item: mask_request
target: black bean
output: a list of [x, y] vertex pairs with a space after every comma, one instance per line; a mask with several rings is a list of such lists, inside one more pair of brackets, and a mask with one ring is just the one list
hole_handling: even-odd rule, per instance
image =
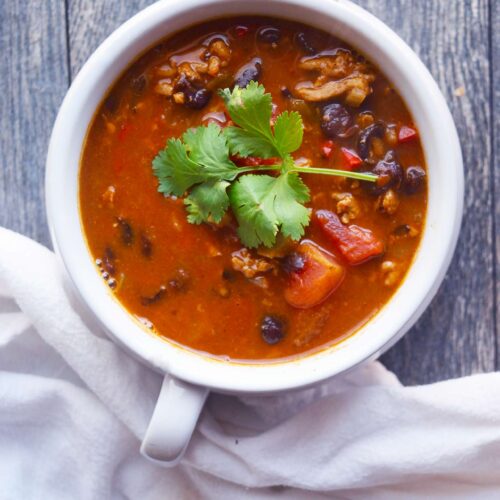
[[133, 93], [136, 95], [140, 95], [143, 93], [147, 86], [148, 81], [146, 75], [142, 74], [137, 77], [132, 79], [130, 83], [131, 88]]
[[291, 92], [286, 86], [282, 86], [280, 89], [282, 96], [287, 99], [292, 98], [293, 96]]
[[112, 93], [107, 96], [104, 102], [104, 108], [111, 113], [115, 113], [118, 109], [120, 104], [120, 100], [119, 99], [116, 95]]
[[191, 82], [182, 74], [175, 85], [174, 92], [183, 92], [185, 99], [184, 106], [194, 109], [200, 109], [204, 107], [209, 102], [211, 95], [211, 91], [205, 88], [198, 88]]
[[202, 89], [198, 89], [193, 93], [185, 94], [185, 106], [189, 108], [196, 109], [201, 109], [207, 105], [211, 97], [212, 92], [205, 88], [200, 88]]
[[407, 224], [403, 224], [398, 226], [393, 230], [393, 234], [396, 236], [401, 237], [406, 236], [409, 234], [410, 230], [410, 226]]
[[358, 154], [363, 160], [367, 159], [370, 153], [370, 146], [372, 138], [377, 137], [382, 138], [385, 132], [386, 127], [384, 123], [379, 121], [370, 125], [361, 131], [359, 135], [358, 144]]
[[404, 191], [408, 194], [414, 194], [421, 190], [423, 186], [425, 181], [426, 173], [424, 169], [418, 166], [411, 166], [406, 169], [404, 179]]
[[262, 337], [266, 343], [271, 345], [275, 344], [280, 341], [284, 337], [285, 331], [285, 326], [282, 320], [274, 316], [267, 315], [263, 319], [260, 328]]
[[132, 227], [128, 220], [118, 216], [117, 220], [118, 226], [120, 230], [121, 238], [123, 244], [127, 246], [131, 246], [134, 241], [134, 232]]
[[151, 240], [145, 233], [141, 233], [141, 252], [144, 257], [149, 258], [151, 257], [153, 249]]
[[351, 115], [345, 107], [337, 103], [331, 103], [323, 107], [321, 119], [321, 127], [324, 134], [328, 137], [333, 138], [346, 132], [351, 122]]
[[152, 295], [150, 296], [141, 296], [140, 299], [142, 305], [144, 306], [148, 306], [158, 302], [161, 299], [166, 295], [166, 287], [163, 285], [161, 285], [158, 291]]
[[371, 172], [378, 176], [378, 180], [374, 183], [368, 182], [363, 182], [363, 184], [373, 195], [379, 195], [392, 188], [398, 190], [401, 186], [403, 179], [403, 170], [397, 159], [393, 150], [387, 152], [383, 160], [379, 160]]
[[185, 75], [186, 74], [181, 74], [176, 83], [174, 88], [174, 92], [177, 92], [190, 93], [194, 92], [195, 88], [194, 86]]
[[235, 273], [232, 270], [228, 269], [224, 269], [222, 273], [222, 277], [224, 280], [232, 282], [235, 281], [236, 277]]
[[174, 276], [169, 280], [168, 284], [174, 291], [179, 292], [183, 292], [187, 291], [189, 285], [190, 277], [189, 273], [181, 268], [176, 271]]
[[269, 27], [264, 27], [259, 30], [257, 34], [257, 39], [261, 42], [271, 44], [279, 42], [281, 36], [281, 32], [279, 28], [268, 26]]
[[109, 275], [113, 276], [114, 275], [116, 271], [115, 262], [115, 254], [111, 247], [106, 247], [104, 251], [104, 253], [102, 261], [102, 266], [103, 270], [109, 273]]
[[295, 36], [295, 41], [298, 47], [304, 52], [311, 55], [317, 53], [317, 49], [311, 41], [309, 37], [304, 32], [300, 32]]
[[240, 68], [236, 73], [234, 81], [234, 85], [244, 89], [251, 81], [257, 82], [261, 76], [262, 70], [262, 60], [258, 57], [254, 57], [251, 61]]
[[304, 269], [305, 263], [305, 259], [304, 255], [296, 252], [292, 252], [283, 258], [280, 263], [282, 268], [285, 273], [290, 274], [295, 273], [300, 271]]

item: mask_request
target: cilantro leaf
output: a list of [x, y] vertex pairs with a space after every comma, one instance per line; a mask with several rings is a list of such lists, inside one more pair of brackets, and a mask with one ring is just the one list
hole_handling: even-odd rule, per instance
[[230, 142], [231, 150], [240, 155], [239, 151], [246, 151], [253, 139], [254, 143], [252, 150], [252, 155], [263, 157], [281, 156], [276, 146], [270, 123], [272, 112], [272, 98], [270, 94], [266, 93], [264, 87], [252, 80], [248, 86], [242, 89], [237, 86], [232, 90], [225, 89], [220, 92], [232, 120], [243, 132], [238, 133], [233, 130], [228, 132], [226, 136]]
[[189, 152], [189, 159], [202, 166], [206, 179], [215, 179], [234, 180], [238, 173], [238, 168], [229, 158], [229, 149], [220, 127], [214, 123], [210, 123], [205, 127], [200, 127], [189, 129], [183, 134], [183, 140]]
[[226, 211], [230, 203], [226, 190], [230, 183], [226, 181], [214, 181], [204, 183], [194, 187], [184, 201], [188, 214], [188, 222], [195, 224], [199, 224], [207, 220], [211, 219], [216, 223], [220, 222]]
[[297, 174], [288, 172], [276, 177], [265, 175], [246, 175], [240, 178], [232, 185], [229, 195], [232, 208], [239, 225], [238, 232], [240, 238], [247, 247], [255, 247], [262, 244], [269, 247], [275, 244], [277, 232], [281, 229], [283, 235], [296, 240], [302, 236], [310, 218], [310, 210], [301, 204], [309, 200], [309, 191]]
[[[223, 89], [219, 92], [235, 125], [221, 130], [215, 123], [187, 130], [180, 139], [169, 139], [164, 150], [160, 151], [153, 161], [153, 170], [159, 181], [159, 191], [167, 195], [187, 196], [184, 201], [190, 223], [197, 224], [210, 220], [220, 222], [227, 209], [231, 208], [239, 224], [238, 232], [241, 240], [247, 247], [255, 247], [262, 244], [269, 247], [275, 244], [278, 233], [295, 240], [301, 239], [310, 220], [310, 210], [303, 205], [309, 201], [309, 191], [298, 173], [333, 175], [375, 182], [378, 177], [372, 173], [350, 172], [328, 168], [304, 167], [296, 164], [291, 154], [299, 148], [303, 139], [303, 124], [301, 115], [294, 111], [281, 113], [271, 127], [272, 99], [262, 85], [252, 81], [246, 88]], [[238, 168], [231, 160], [231, 154], [243, 157], [273, 158], [272, 165], [265, 164]], [[251, 174], [247, 172], [258, 170], [275, 170], [278, 176]]]
[[274, 198], [269, 196], [276, 178], [266, 175], [254, 175], [250, 174], [242, 177], [235, 182], [230, 189], [229, 196], [232, 208], [239, 225], [238, 229], [238, 233], [242, 242], [248, 247], [252, 248], [258, 246], [261, 242], [266, 246], [272, 246], [278, 231], [278, 226], [274, 209]]
[[274, 131], [275, 139], [279, 147], [280, 152], [282, 156], [289, 154], [297, 150], [302, 143], [303, 137], [303, 123], [301, 115], [295, 111], [289, 112], [284, 110], [276, 119], [274, 127]]
[[262, 158], [269, 158], [279, 156], [279, 155], [274, 146], [264, 137], [257, 137], [254, 133], [238, 127], [229, 126], [224, 129], [224, 134], [227, 140], [231, 152], [242, 157], [254, 156]]
[[221, 180], [233, 181], [240, 172], [238, 168], [229, 158], [229, 151], [228, 146], [220, 128], [213, 123], [205, 127], [200, 127], [186, 131], [183, 136], [184, 143], [179, 139], [169, 139], [166, 148], [160, 152], [153, 161], [153, 170], [160, 182], [158, 190], [166, 195], [174, 194], [181, 197], [190, 187], [203, 182]]
[[181, 197], [188, 188], [197, 183], [204, 181], [205, 179], [200, 166], [189, 158], [184, 144], [178, 139], [169, 139], [166, 148], [160, 151], [153, 161], [153, 169], [160, 182], [158, 190], [166, 195], [174, 194]]
[[264, 158], [279, 156], [283, 158], [300, 147], [303, 136], [303, 124], [301, 115], [294, 111], [290, 112], [286, 111], [282, 113], [277, 117], [274, 127], [274, 134], [270, 124], [272, 113], [272, 98], [270, 94], [266, 93], [264, 87], [253, 81], [246, 88], [242, 89], [235, 87], [232, 92], [228, 89], [221, 90], [220, 94], [224, 100], [232, 120], [239, 127], [229, 127], [225, 129], [224, 134], [227, 139], [231, 153], [243, 156], [256, 156]]
[[309, 190], [297, 173], [288, 173], [283, 174], [277, 178], [274, 188], [275, 196], [275, 211], [277, 218], [280, 222], [283, 235], [294, 240], [298, 240], [304, 235], [305, 227], [309, 224], [310, 218], [310, 209], [306, 208], [303, 204], [309, 201]]

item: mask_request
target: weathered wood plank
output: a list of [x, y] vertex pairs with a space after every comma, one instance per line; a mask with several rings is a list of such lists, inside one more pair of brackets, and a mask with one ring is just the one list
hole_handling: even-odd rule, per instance
[[48, 139], [53, 121], [68, 84], [66, 35], [64, 2], [60, 0], [46, 0], [42, 2], [31, 0], [1, 1], [0, 12], [0, 85], [2, 89], [0, 95], [0, 225], [19, 231], [48, 245], [49, 239], [43, 199], [44, 169]]
[[[456, 254], [446, 279], [433, 303], [412, 331], [383, 358], [384, 363], [398, 374], [406, 384], [422, 383], [495, 369], [494, 290], [492, 239], [492, 200], [490, 182], [492, 175], [490, 131], [491, 127], [489, 47], [489, 4], [488, 0], [448, 1], [440, 0], [430, 1], [392, 0], [386, 3], [375, 0], [358, 0], [360, 4], [385, 21], [399, 33], [420, 56], [438, 82], [452, 110], [461, 139], [466, 173], [465, 208], [463, 226]], [[462, 85], [466, 94], [460, 98], [453, 91]]]
[[[397, 373], [406, 384], [424, 383], [481, 371], [489, 371], [495, 368], [493, 247], [492, 233], [493, 221], [491, 186], [491, 131], [489, 44], [489, 4], [487, 0], [424, 0], [417, 2], [409, 0], [356, 0], [363, 6], [389, 24], [413, 47], [430, 69], [440, 85], [452, 109], [462, 141], [466, 171], [466, 195], [464, 223], [458, 249], [445, 282], [431, 306], [411, 332], [382, 359], [386, 365]], [[90, 0], [69, 0], [69, 29], [71, 69], [73, 76], [97, 45], [120, 23], [151, 2], [150, 0], [108, 0], [100, 3]], [[465, 96], [454, 96], [454, 88], [465, 86]]]
[[101, 42], [125, 21], [142, 9], [155, 2], [152, 0], [106, 0], [102, 1], [90, 0], [68, 0], [68, 10], [70, 53], [71, 75], [75, 75], [91, 54]]
[[494, 230], [493, 251], [495, 260], [494, 262], [495, 293], [494, 300], [495, 322], [497, 343], [496, 356], [496, 369], [500, 370], [500, 275], [500, 130], [500, 21], [500, 2], [494, 0], [491, 4], [491, 24], [490, 28], [491, 32], [492, 96], [492, 126], [491, 131], [493, 143], [493, 154], [491, 160], [491, 166], [493, 177], [493, 212], [495, 220]]

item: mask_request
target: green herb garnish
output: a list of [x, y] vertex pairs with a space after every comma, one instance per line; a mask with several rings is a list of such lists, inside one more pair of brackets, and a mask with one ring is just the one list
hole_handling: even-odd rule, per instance
[[[309, 201], [309, 191], [298, 173], [333, 175], [374, 182], [378, 179], [374, 174], [353, 172], [324, 168], [304, 167], [296, 164], [291, 154], [300, 147], [303, 137], [303, 125], [301, 115], [295, 111], [282, 113], [277, 117], [273, 129], [271, 125], [272, 105], [271, 95], [267, 93], [262, 85], [252, 82], [245, 88], [224, 89], [219, 92], [235, 125], [222, 129], [213, 123], [187, 130], [180, 139], [169, 139], [166, 146], [153, 161], [154, 172], [159, 180], [159, 191], [167, 195], [186, 196], [185, 201], [189, 223], [199, 224], [206, 221], [220, 222], [226, 211], [231, 208], [239, 224], [238, 233], [243, 244], [251, 248], [262, 244], [271, 248], [275, 243], [277, 234], [281, 231], [283, 236], [299, 240], [310, 220], [310, 209], [303, 205]], [[230, 159], [234, 154], [243, 157], [276, 158], [276, 165], [239, 167]], [[259, 171], [276, 171], [279, 175], [271, 176]]]

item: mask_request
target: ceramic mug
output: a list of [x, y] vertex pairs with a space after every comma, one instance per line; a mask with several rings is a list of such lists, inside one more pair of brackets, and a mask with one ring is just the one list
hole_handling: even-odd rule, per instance
[[[142, 362], [165, 376], [161, 392], [141, 449], [143, 455], [167, 465], [176, 464], [186, 447], [209, 391], [232, 393], [269, 393], [307, 386], [342, 373], [368, 360], [374, 359], [396, 342], [418, 319], [438, 289], [452, 257], [461, 222], [463, 191], [463, 167], [458, 137], [452, 118], [439, 88], [415, 53], [391, 30], [377, 18], [346, 0], [164, 0], [143, 10], [116, 30], [94, 53], [76, 77], [63, 102], [55, 123], [49, 147], [46, 174], [46, 203], [53, 244], [78, 295], [113, 340]], [[404, 99], [419, 130], [428, 169], [428, 212], [420, 246], [404, 282], [380, 312], [352, 336], [336, 345], [312, 354], [285, 361], [262, 363], [224, 361], [188, 349], [154, 335], [139, 324], [117, 301], [97, 272], [83, 233], [79, 212], [78, 189], [79, 164], [87, 131], [96, 110], [109, 88], [136, 57], [163, 38], [191, 25], [213, 18], [244, 14], [274, 16], [302, 22], [334, 34], [356, 48], [383, 71]]]

